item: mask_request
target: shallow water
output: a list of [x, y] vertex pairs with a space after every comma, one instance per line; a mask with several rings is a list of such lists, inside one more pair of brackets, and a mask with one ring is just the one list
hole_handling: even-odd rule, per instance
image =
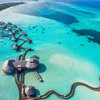
[[[38, 82], [35, 77], [34, 78], [33, 72], [27, 73], [25, 76], [25, 84], [35, 86], [40, 92], [40, 94], [42, 94], [49, 90], [53, 89], [62, 94], [65, 94], [69, 92], [71, 85], [75, 82], [79, 81], [87, 83], [94, 86], [99, 86], [100, 84], [99, 80], [98, 79], [100, 75], [100, 51], [100, 46], [97, 42], [89, 41], [88, 40], [87, 36], [79, 35], [73, 31], [73, 29], [80, 30], [94, 30], [98, 32], [100, 32], [100, 17], [99, 10], [81, 5], [81, 6], [68, 3], [58, 2], [60, 3], [46, 2], [39, 2], [29, 3], [27, 4], [9, 8], [0, 12], [0, 20], [7, 22], [11, 22], [17, 25], [23, 29], [33, 41], [33, 44], [25, 44], [24, 47], [31, 47], [35, 50], [34, 51], [28, 53], [27, 57], [29, 57], [33, 54], [35, 54], [40, 57], [40, 62], [44, 64], [46, 66], [42, 66], [39, 70], [40, 74], [42, 77], [44, 81], [43, 83]], [[12, 76], [8, 76], [3, 73], [2, 68], [3, 62], [9, 58], [16, 58], [16, 55], [20, 54], [18, 53], [20, 52], [13, 51], [11, 47], [14, 43], [12, 42], [7, 38], [1, 38], [0, 41], [0, 54], [1, 55], [0, 60], [1, 64], [0, 65], [0, 100], [18, 100], [18, 91], [14, 81], [14, 78]], [[100, 93], [92, 91], [86, 88], [80, 86], [76, 88], [76, 91], [74, 96], [67, 100], [99, 100], [100, 98]], [[68, 15], [73, 16], [80, 22], [76, 23], [73, 23], [69, 24], [63, 23], [64, 21], [63, 15]], [[63, 21], [59, 19], [55, 19], [51, 17], [55, 12], [59, 12], [62, 16]], [[46, 99], [49, 100], [62, 100], [57, 97], [53, 95]], [[32, 11], [39, 12], [41, 12], [40, 16], [35, 15]], [[41, 11], [41, 4], [45, 4], [44, 5]], [[50, 17], [41, 16], [45, 14], [49, 16]], [[48, 10], [48, 11], [44, 9], [45, 5]], [[26, 12], [22, 11], [27, 8]], [[32, 5], [36, 7], [34, 9]], [[89, 13], [84, 13], [84, 12], [88, 12]], [[46, 13], [43, 12], [46, 11]], [[20, 51], [21, 52], [24, 50]]]

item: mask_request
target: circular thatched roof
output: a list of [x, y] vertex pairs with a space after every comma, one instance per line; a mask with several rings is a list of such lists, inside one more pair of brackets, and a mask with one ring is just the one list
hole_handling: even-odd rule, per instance
[[34, 58], [39, 60], [40, 59], [37, 55], [33, 54], [30, 58], [34, 59]]
[[8, 59], [10, 60], [6, 60], [3, 65], [3, 68], [2, 68], [5, 73], [12, 74], [15, 70], [13, 63], [14, 62], [16, 61], [13, 59]]
[[26, 59], [26, 68], [30, 69], [34, 69], [38, 67], [39, 65], [39, 60], [34, 58], [35, 59], [31, 58], [28, 58], [30, 59]]
[[16, 37], [12, 37], [11, 39], [12, 41], [16, 41], [18, 39]]
[[23, 87], [22, 91], [22, 95], [27, 96], [31, 96], [32, 97], [36, 96], [36, 90], [34, 86], [27, 86]]
[[16, 44], [11, 47], [15, 50], [18, 50], [19, 48], [18, 44]]
[[9, 22], [6, 24], [12, 25], [14, 25], [10, 22]]

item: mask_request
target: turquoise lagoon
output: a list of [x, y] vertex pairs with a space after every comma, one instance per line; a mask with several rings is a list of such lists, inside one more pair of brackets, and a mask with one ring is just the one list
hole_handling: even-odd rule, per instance
[[[100, 34], [100, 9], [96, 9], [91, 7], [79, 5], [75, 5], [74, 3], [63, 2], [59, 2], [41, 1], [36, 2], [32, 1], [34, 2], [26, 2], [26, 4], [19, 5], [14, 7], [11, 7], [2, 11], [0, 11], [0, 20], [7, 22], [12, 22], [12, 23], [17, 25], [23, 29], [33, 41], [33, 44], [25, 44], [24, 47], [29, 47], [29, 46], [34, 49], [34, 51], [28, 53], [27, 58], [34, 54], [38, 55], [40, 58], [40, 62], [44, 64], [43, 68], [41, 67], [39, 71], [44, 81], [43, 83], [38, 82], [34, 76], [33, 72], [27, 73], [26, 72], [25, 79], [25, 84], [35, 86], [39, 91], [41, 95], [49, 90], [53, 89], [62, 94], [67, 94], [69, 91], [73, 83], [79, 81], [86, 83], [93, 86], [99, 86], [100, 84], [99, 80], [100, 72], [100, 40], [99, 42]], [[9, 40], [8, 38], [4, 38], [0, 37], [0, 100], [18, 100], [18, 90], [15, 83], [14, 78], [15, 77], [5, 75], [2, 70], [2, 66], [4, 61], [10, 58], [16, 58], [16, 57], [19, 53], [23, 52], [23, 50], [19, 52], [13, 51], [11, 47], [14, 43]], [[69, 100], [100, 100], [100, 93], [92, 91], [84, 87], [80, 86], [76, 88], [75, 94], [72, 98], [66, 99]], [[62, 100], [54, 95], [52, 95], [46, 100]]]

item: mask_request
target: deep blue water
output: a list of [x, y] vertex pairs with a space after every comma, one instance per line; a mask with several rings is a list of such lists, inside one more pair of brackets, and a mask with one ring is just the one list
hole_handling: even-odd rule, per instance
[[80, 5], [91, 7], [95, 8], [100, 9], [100, 0], [98, 1], [83, 1], [79, 0], [81, 1], [68, 1], [75, 4]]
[[[79, 5], [87, 6], [95, 8], [100, 9], [100, 0], [88, 0], [90, 1], [86, 0], [43, 0], [44, 1], [56, 1], [60, 2], [58, 1], [63, 2], [69, 2]], [[0, 0], [0, 3], [8, 2], [12, 2], [25, 1], [35, 1], [33, 0]], [[42, 0], [38, 0], [41, 1], [42, 1]]]

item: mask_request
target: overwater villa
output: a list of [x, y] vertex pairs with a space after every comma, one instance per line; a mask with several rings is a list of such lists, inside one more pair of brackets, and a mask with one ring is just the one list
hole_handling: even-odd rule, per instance
[[36, 90], [34, 86], [26, 86], [24, 85], [22, 89], [22, 95], [25, 97], [35, 97], [36, 95]]
[[19, 28], [17, 28], [13, 33], [12, 30], [9, 32], [9, 35], [14, 35], [19, 33], [20, 31], [21, 33], [21, 29]]
[[11, 74], [15, 72], [17, 69], [19, 72], [24, 69], [28, 69], [32, 70], [37, 68], [38, 67], [40, 63], [39, 64], [39, 60], [34, 57], [30, 58], [29, 58], [25, 60], [17, 61], [13, 59], [9, 59], [4, 62], [2, 70], [6, 73]]
[[0, 21], [0, 25], [6, 24], [2, 21]]
[[32, 43], [32, 40], [30, 38], [26, 38], [23, 42], [18, 45], [19, 44], [15, 44], [12, 46], [12, 50], [13, 49], [17, 51], [23, 48], [22, 45], [26, 43], [26, 42], [31, 43]]
[[2, 27], [4, 29], [8, 28], [7, 27], [7, 24], [2, 24], [1, 28]]
[[26, 36], [28, 35], [24, 32], [22, 32], [19, 36], [15, 37], [14, 34], [11, 38], [11, 40], [17, 42], [18, 40], [22, 40], [19, 38], [22, 36]]
[[15, 25], [13, 25], [7, 28], [6, 29], [6, 30], [11, 31], [12, 29], [18, 27]]
[[14, 61], [15, 63], [15, 60], [13, 59], [9, 59], [4, 62], [2, 70], [6, 73], [9, 74], [11, 74], [15, 72], [15, 68], [13, 64]]
[[26, 68], [29, 69], [36, 69], [39, 65], [39, 60], [35, 58], [30, 58], [26, 59]]

